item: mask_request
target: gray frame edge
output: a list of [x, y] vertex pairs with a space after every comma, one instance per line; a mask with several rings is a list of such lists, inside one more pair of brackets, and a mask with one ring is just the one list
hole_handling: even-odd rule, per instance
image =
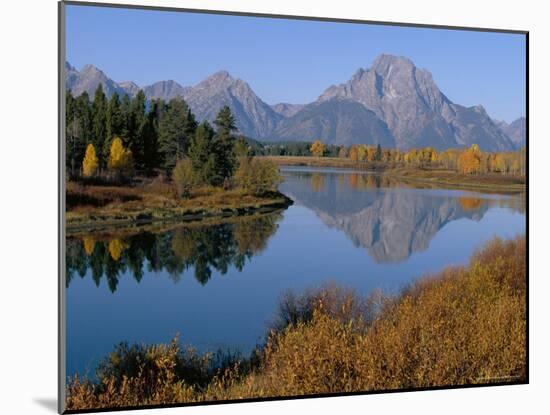
[[66, 281], [65, 268], [65, 192], [65, 132], [65, 59], [66, 55], [65, 16], [65, 3], [61, 0], [58, 4], [58, 250], [58, 364], [58, 402], [57, 407], [60, 414], [66, 410], [66, 318], [66, 309], [65, 286]]

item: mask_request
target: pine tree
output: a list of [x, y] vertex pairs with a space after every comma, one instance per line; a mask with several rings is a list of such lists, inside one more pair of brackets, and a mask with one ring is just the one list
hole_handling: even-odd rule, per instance
[[70, 90], [66, 92], [66, 165], [70, 176], [76, 175], [78, 170], [82, 163], [87, 143], [92, 141], [91, 106], [88, 94], [85, 92], [75, 99], [72, 95]]
[[214, 132], [208, 122], [205, 121], [199, 125], [189, 144], [188, 155], [191, 161], [193, 169], [201, 182], [211, 184], [221, 181], [216, 170], [216, 161], [214, 151]]
[[128, 137], [131, 135], [130, 126], [130, 109], [131, 99], [128, 94], [124, 94], [121, 100], [120, 106], [121, 112], [121, 116], [122, 122], [120, 136], [123, 137]]
[[374, 160], [377, 161], [381, 161], [382, 159], [382, 150], [380, 144], [378, 143], [374, 157]]
[[143, 90], [140, 90], [131, 101], [129, 110], [130, 114], [129, 118], [130, 122], [130, 133], [128, 137], [126, 137], [126, 142], [133, 155], [136, 166], [140, 170], [145, 168], [144, 157], [145, 159], [145, 144], [146, 124], [147, 120], [146, 113], [146, 98]]
[[103, 154], [108, 154], [109, 152], [112, 141], [115, 136], [121, 136], [123, 131], [123, 116], [121, 108], [121, 105], [118, 93], [114, 92], [108, 104], [106, 114], [106, 137], [104, 143], [103, 150]]
[[72, 176], [75, 174], [76, 162], [76, 155], [75, 146], [78, 134], [78, 126], [76, 106], [76, 102], [72, 95], [70, 90], [66, 92], [66, 115], [65, 122], [66, 130], [65, 136], [66, 144], [65, 148], [66, 154], [66, 167]]
[[180, 99], [172, 99], [168, 104], [159, 121], [158, 134], [159, 153], [162, 159], [162, 167], [168, 172], [172, 171], [177, 161], [184, 157], [187, 147], [192, 136], [194, 135], [196, 127], [196, 122], [193, 115], [184, 100]]
[[106, 137], [106, 123], [107, 99], [103, 91], [101, 83], [96, 89], [92, 106], [92, 117], [93, 123], [92, 132], [93, 130], [92, 142], [98, 153], [99, 160], [102, 165], [105, 165], [106, 161], [106, 155], [102, 151]]
[[232, 176], [236, 167], [236, 157], [234, 151], [234, 146], [235, 138], [232, 134], [236, 129], [235, 120], [229, 107], [226, 104], [219, 112], [214, 123], [217, 127], [214, 153], [216, 156], [216, 165], [217, 173], [216, 184], [221, 184], [226, 179]]
[[84, 159], [82, 165], [82, 173], [84, 177], [90, 177], [94, 176], [97, 172], [99, 166], [99, 162], [94, 146], [90, 143], [87, 147]]

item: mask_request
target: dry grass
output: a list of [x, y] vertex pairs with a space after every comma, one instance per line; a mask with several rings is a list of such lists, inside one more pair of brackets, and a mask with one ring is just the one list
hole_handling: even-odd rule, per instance
[[377, 162], [372, 162], [364, 161], [360, 162], [354, 161], [348, 158], [328, 157], [295, 156], [294, 156], [263, 156], [257, 158], [270, 160], [280, 166], [303, 166], [320, 167], [343, 168], [350, 168], [364, 170], [382, 170], [388, 167], [383, 164], [385, 163]]
[[225, 190], [219, 187], [205, 186], [194, 188], [188, 198], [179, 198], [175, 186], [170, 182], [165, 182], [161, 180], [151, 180], [130, 186], [120, 186], [82, 185], [71, 182], [67, 184], [67, 212], [66, 216], [68, 229], [74, 228], [91, 227], [98, 225], [143, 221], [178, 219], [220, 216], [270, 208], [275, 209], [287, 206], [292, 202], [279, 192], [272, 192], [259, 196], [250, 194], [239, 188]]
[[376, 301], [359, 300], [353, 292], [332, 288], [311, 292], [283, 303], [279, 316], [288, 323], [286, 327], [271, 332], [263, 349], [249, 361], [236, 361], [213, 374], [206, 383], [189, 382], [177, 369], [178, 345], [150, 346], [146, 355], [151, 357], [131, 375], [105, 376], [96, 384], [76, 378], [71, 381], [67, 390], [67, 405], [69, 409], [112, 407], [295, 395], [395, 389], [517, 381], [526, 380], [526, 243], [524, 236], [508, 241], [496, 239], [475, 254], [467, 266], [446, 269], [436, 275], [423, 278], [397, 296]]
[[461, 174], [454, 171], [442, 169], [421, 169], [406, 167], [400, 167], [386, 170], [384, 173], [390, 176], [421, 182], [466, 187], [483, 188], [487, 188], [491, 189], [500, 188], [508, 190], [525, 191], [525, 176], [503, 175], [499, 173], [481, 174], [477, 175]]
[[278, 165], [341, 168], [348, 168], [358, 170], [364, 170], [384, 172], [385, 175], [397, 178], [429, 184], [446, 185], [456, 187], [482, 188], [521, 191], [525, 190], [525, 176], [520, 176], [504, 175], [496, 173], [477, 175], [461, 174], [454, 171], [437, 168], [424, 168], [404, 167], [397, 163], [371, 162], [356, 162], [349, 159], [329, 157], [285, 156], [266, 156], [265, 158], [273, 161]]

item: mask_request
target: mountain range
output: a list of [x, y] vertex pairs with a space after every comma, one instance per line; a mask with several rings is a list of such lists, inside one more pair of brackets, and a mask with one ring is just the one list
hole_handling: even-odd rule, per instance
[[468, 107], [454, 103], [440, 91], [428, 70], [417, 68], [409, 58], [390, 55], [380, 55], [369, 68], [361, 68], [345, 83], [330, 86], [313, 102], [306, 104], [279, 103], [274, 105], [267, 104], [256, 94], [247, 82], [232, 76], [226, 71], [219, 71], [193, 86], [183, 86], [173, 80], [165, 80], [141, 87], [132, 81], [116, 82], [95, 66], [87, 64], [79, 71], [66, 62], [66, 87], [76, 97], [85, 91], [92, 97], [98, 85], [102, 84], [107, 97], [115, 93], [133, 96], [142, 88], [148, 100], [159, 98], [166, 100], [178, 97], [185, 98], [198, 120], [213, 121], [222, 105], [228, 105], [234, 114], [239, 132], [249, 137], [266, 141], [311, 141], [319, 139], [328, 144], [367, 144], [406, 149], [417, 147], [432, 146], [440, 150], [477, 144], [485, 151], [510, 151], [525, 145], [526, 125], [524, 116], [510, 123], [493, 120], [481, 105]]

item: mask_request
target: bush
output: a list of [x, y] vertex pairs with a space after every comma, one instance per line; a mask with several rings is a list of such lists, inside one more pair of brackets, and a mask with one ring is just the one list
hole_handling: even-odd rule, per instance
[[247, 361], [228, 359], [213, 372], [211, 355], [200, 356], [180, 350], [175, 341], [171, 345], [130, 348], [126, 346], [119, 348], [99, 370], [97, 383], [72, 378], [67, 390], [67, 409], [76, 409], [237, 399], [414, 388], [514, 381], [524, 381], [526, 377], [526, 244], [525, 236], [508, 241], [495, 239], [474, 255], [466, 267], [448, 267], [438, 274], [419, 280], [395, 297], [375, 301], [376, 297], [361, 298], [352, 291], [332, 286], [307, 292], [303, 296], [287, 295], [283, 297], [275, 331], [270, 332], [266, 344]]
[[194, 187], [198, 184], [198, 179], [197, 175], [194, 170], [191, 160], [187, 158], [178, 161], [173, 171], [172, 177], [177, 189], [178, 193], [181, 197], [185, 198], [189, 197], [192, 189]]
[[242, 157], [238, 168], [235, 174], [235, 179], [238, 186], [251, 194], [258, 195], [262, 195], [269, 192], [277, 190], [277, 186], [281, 183], [282, 179], [278, 167], [273, 161], [247, 157]]

